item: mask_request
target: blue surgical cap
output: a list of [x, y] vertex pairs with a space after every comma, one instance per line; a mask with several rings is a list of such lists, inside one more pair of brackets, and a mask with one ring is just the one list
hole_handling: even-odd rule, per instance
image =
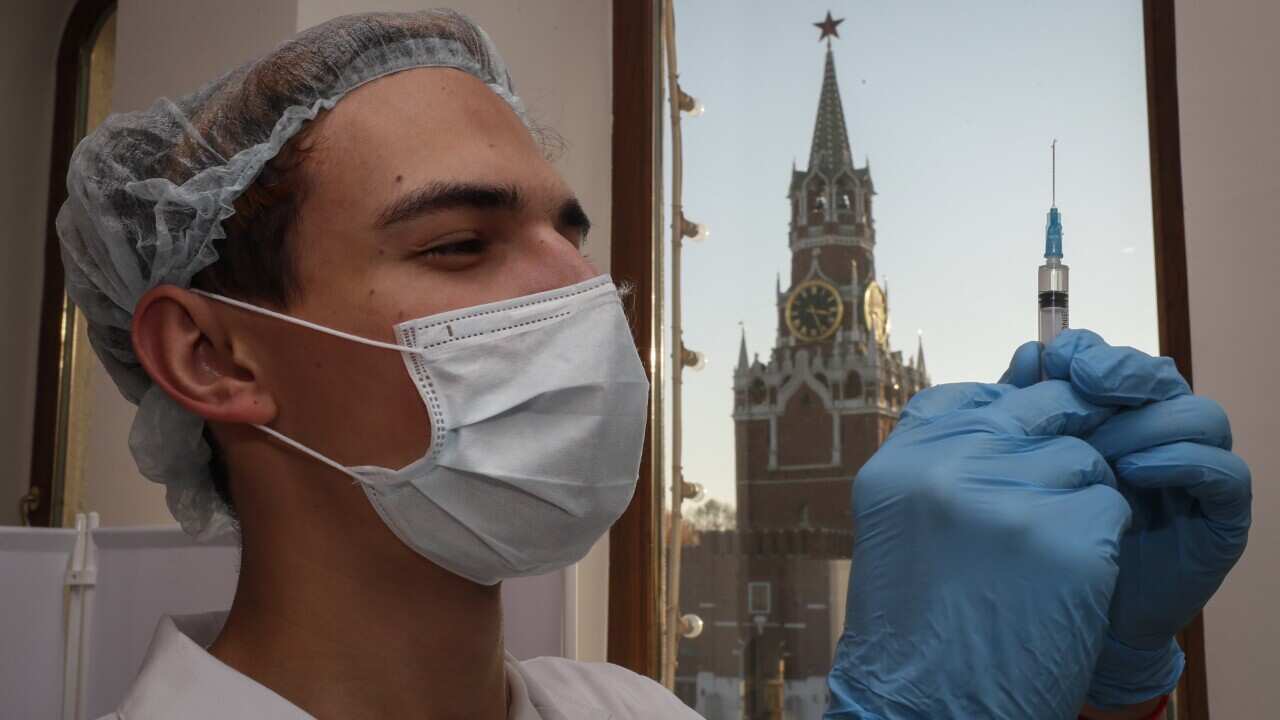
[[141, 112], [112, 115], [80, 143], [73, 154], [67, 178], [68, 198], [56, 218], [69, 297], [86, 317], [90, 343], [123, 395], [139, 407], [130, 434], [130, 448], [143, 476], [165, 485], [167, 506], [186, 532], [204, 540], [236, 529], [230, 513], [214, 488], [203, 420], [183, 409], [148, 377], [133, 350], [130, 329], [134, 306], [148, 290], [166, 283], [188, 288], [195, 275], [218, 260], [215, 242], [226, 237], [223, 227], [237, 198], [302, 127], [360, 85], [402, 70], [430, 67], [456, 68], [481, 79], [528, 124], [502, 59], [484, 31], [463, 15], [447, 9], [412, 13], [372, 13], [340, 17], [300, 33], [271, 52], [176, 100], [163, 98]]

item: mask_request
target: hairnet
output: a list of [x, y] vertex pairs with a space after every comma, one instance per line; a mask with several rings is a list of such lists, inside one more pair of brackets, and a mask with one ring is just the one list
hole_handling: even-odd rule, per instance
[[219, 259], [213, 242], [227, 237], [221, 223], [232, 215], [234, 201], [303, 126], [358, 86], [396, 71], [426, 67], [453, 67], [479, 78], [526, 120], [504, 64], [483, 30], [456, 11], [438, 10], [403, 14], [379, 13], [345, 16], [304, 31], [266, 55], [220, 77], [190, 95], [174, 100], [162, 98], [144, 111], [111, 116], [79, 144], [72, 156], [67, 179], [68, 198], [56, 218], [69, 297], [86, 317], [90, 343], [124, 396], [139, 407], [130, 435], [130, 448], [143, 475], [165, 485], [168, 508], [188, 533], [204, 539], [235, 528], [229, 513], [214, 489], [210, 466], [211, 450], [203, 438], [204, 420], [184, 410], [148, 377], [134, 353], [130, 334], [133, 309], [143, 294], [162, 283], [188, 287], [195, 275]]

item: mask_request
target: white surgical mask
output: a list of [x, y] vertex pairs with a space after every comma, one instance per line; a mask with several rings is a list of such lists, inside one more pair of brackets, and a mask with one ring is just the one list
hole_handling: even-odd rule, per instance
[[635, 489], [646, 421], [649, 386], [612, 280], [604, 275], [560, 289], [435, 315], [395, 325], [396, 345], [360, 337], [224, 297], [197, 291], [222, 302], [359, 343], [399, 351], [427, 409], [432, 437], [426, 456], [398, 470], [370, 466], [346, 467], [269, 427], [258, 426], [279, 440], [356, 479], [383, 521], [408, 546], [439, 565], [474, 582], [491, 585], [507, 578], [551, 572], [580, 560], [627, 507]]

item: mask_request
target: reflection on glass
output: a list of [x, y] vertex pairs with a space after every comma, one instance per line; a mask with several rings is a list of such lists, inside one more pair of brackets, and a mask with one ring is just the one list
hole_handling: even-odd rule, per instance
[[[996, 8], [938, 5], [928, 14], [868, 5], [846, 22], [815, 2], [786, 3], [744, 14], [735, 2], [677, 3], [680, 83], [710, 108], [705, 116], [683, 125], [684, 209], [718, 228], [713, 241], [683, 250], [683, 338], [715, 360], [701, 374], [684, 376], [684, 477], [705, 487], [706, 500], [684, 504], [679, 612], [699, 615], [704, 631], [678, 643], [673, 689], [706, 718], [820, 718], [827, 701], [825, 680], [843, 624], [854, 531], [850, 503], [853, 477], [889, 434], [910, 397], [935, 382], [996, 379], [1016, 345], [1035, 336], [1036, 283], [1050, 192], [1049, 142], [1058, 137], [1058, 201], [1070, 223], [1065, 243], [1082, 278], [1073, 288], [1073, 319], [1123, 343], [1157, 350], [1140, 4], [1128, 3]], [[1065, 50], [1086, 37], [1098, 56], [1080, 60]], [[895, 336], [894, 323], [912, 330]]]

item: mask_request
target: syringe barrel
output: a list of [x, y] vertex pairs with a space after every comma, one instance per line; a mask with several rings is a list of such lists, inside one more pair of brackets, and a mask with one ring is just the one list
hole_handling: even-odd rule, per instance
[[1069, 327], [1069, 309], [1068, 304], [1069, 282], [1069, 267], [1055, 258], [1049, 258], [1045, 265], [1039, 266], [1038, 277], [1038, 339], [1045, 346], [1052, 342], [1057, 335]]

